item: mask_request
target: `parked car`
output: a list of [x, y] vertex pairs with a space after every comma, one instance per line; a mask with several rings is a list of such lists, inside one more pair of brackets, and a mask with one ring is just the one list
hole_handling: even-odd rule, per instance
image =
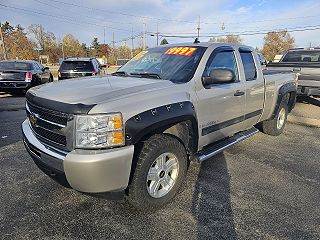
[[143, 51], [111, 76], [84, 78], [77, 81], [47, 85], [27, 91], [27, 118], [22, 125], [25, 147], [39, 168], [60, 183], [81, 192], [102, 195], [106, 192], [124, 191], [130, 203], [141, 209], [155, 209], [169, 202], [184, 182], [189, 162], [194, 160], [200, 162], [207, 160], [227, 148], [257, 133], [258, 129], [267, 134], [276, 136], [283, 132], [288, 114], [294, 107], [297, 87], [296, 74], [291, 71], [262, 71], [260, 59], [253, 48], [245, 46], [220, 43], [191, 43], [160, 46]]
[[90, 76], [100, 75], [101, 69], [101, 68], [100, 64], [96, 58], [69, 58], [64, 60], [63, 60], [59, 68], [58, 73], [58, 80], [60, 80], [72, 78], [77, 78], [81, 77]]
[[320, 96], [320, 48], [296, 48], [294, 49], [289, 49], [283, 56], [278, 63], [269, 63], [268, 66], [269, 69], [290, 70], [294, 70], [299, 71], [298, 84], [298, 95], [303, 96]]
[[6, 60], [4, 61], [0, 61], [0, 90], [8, 91], [13, 90], [26, 90], [34, 86], [53, 81], [53, 77], [48, 67], [45, 67], [38, 62], [29, 60]]

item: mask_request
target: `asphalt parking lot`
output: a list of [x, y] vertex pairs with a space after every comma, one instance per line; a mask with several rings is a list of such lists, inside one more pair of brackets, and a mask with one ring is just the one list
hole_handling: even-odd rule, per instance
[[[125, 200], [109, 200], [95, 198], [61, 187], [38, 170], [25, 150], [21, 138], [20, 125], [25, 117], [23, 96], [10, 97], [2, 95], [0, 99], [0, 162], [1, 166], [0, 183], [0, 239], [181, 239], [320, 239], [320, 146], [320, 129], [294, 124], [288, 124], [283, 135], [274, 138], [261, 133], [225, 151], [221, 154], [201, 164], [193, 163], [190, 167], [185, 185], [170, 205], [156, 213], [143, 213], [135, 211]], [[319, 107], [302, 102], [297, 105], [299, 109]]]

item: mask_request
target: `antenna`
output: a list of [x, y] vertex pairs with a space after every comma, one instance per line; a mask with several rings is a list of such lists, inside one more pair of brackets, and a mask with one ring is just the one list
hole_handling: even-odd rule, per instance
[[200, 36], [200, 16], [198, 18], [198, 22], [197, 33], [197, 37], [199, 40]]

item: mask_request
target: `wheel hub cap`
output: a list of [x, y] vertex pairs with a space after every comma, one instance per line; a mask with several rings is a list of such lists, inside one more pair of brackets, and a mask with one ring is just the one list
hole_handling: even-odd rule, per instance
[[282, 108], [279, 113], [277, 121], [277, 128], [280, 129], [283, 127], [285, 121], [286, 113], [284, 108]]
[[151, 197], [158, 198], [162, 197], [168, 193], [172, 188], [176, 182], [178, 175], [179, 168], [179, 164], [177, 158], [174, 154], [170, 153], [164, 153], [157, 157], [151, 166], [148, 172], [147, 179], [147, 184], [146, 182], [148, 192]]

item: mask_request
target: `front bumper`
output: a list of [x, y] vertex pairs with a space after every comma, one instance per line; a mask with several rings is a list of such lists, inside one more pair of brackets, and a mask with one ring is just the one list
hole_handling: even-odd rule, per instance
[[49, 146], [45, 145], [37, 139], [29, 125], [29, 120], [27, 119], [22, 124], [22, 128], [25, 146], [30, 155], [39, 168], [62, 185], [82, 192], [91, 193], [100, 193], [114, 191], [120, 191], [124, 189], [128, 186], [134, 150], [134, 145], [119, 148], [104, 150], [74, 150], [68, 153], [63, 153]]
[[31, 82], [19, 81], [0, 81], [0, 88], [3, 89], [27, 89], [31, 87]]

